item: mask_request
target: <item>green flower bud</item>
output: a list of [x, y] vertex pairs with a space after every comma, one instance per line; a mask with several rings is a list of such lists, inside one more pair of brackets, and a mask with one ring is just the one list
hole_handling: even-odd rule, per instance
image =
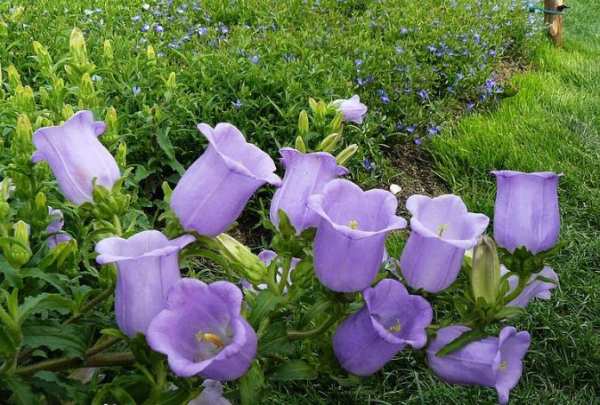
[[107, 110], [104, 121], [106, 123], [107, 127], [105, 132], [101, 138], [102, 143], [109, 146], [113, 144], [118, 140], [119, 134], [118, 122], [117, 113], [114, 107], [110, 106]]
[[166, 86], [165, 97], [166, 101], [170, 101], [174, 94], [176, 90], [177, 85], [176, 80], [176, 74], [173, 72], [171, 72], [166, 82]]
[[17, 87], [22, 85], [20, 75], [14, 65], [10, 64], [7, 70], [9, 87], [11, 88], [11, 90], [15, 91]]
[[31, 87], [18, 85], [15, 91], [14, 104], [18, 111], [32, 113], [35, 109], [35, 104], [33, 91]]
[[87, 52], [85, 40], [84, 36], [82, 32], [79, 28], [75, 27], [72, 31], [70, 35], [70, 39], [69, 43], [71, 56], [74, 60], [75, 64], [79, 66], [83, 66], [88, 64]]
[[22, 160], [28, 161], [30, 158], [33, 151], [32, 137], [33, 131], [31, 123], [27, 115], [25, 114], [19, 114], [15, 130], [15, 134], [12, 145], [12, 154], [21, 161]]
[[48, 51], [46, 47], [44, 47], [39, 41], [34, 41], [33, 44], [34, 53], [36, 54], [37, 60], [40, 66], [41, 71], [45, 77], [50, 78], [53, 74], [53, 63], [52, 58]]
[[358, 150], [358, 145], [354, 144], [352, 144], [346, 148], [336, 156], [336, 160], [339, 165], [344, 165]]
[[127, 165], [126, 163], [127, 149], [127, 145], [123, 142], [118, 145], [117, 152], [115, 156], [115, 161], [116, 159], [117, 163], [121, 169], [125, 169]]
[[20, 220], [15, 224], [13, 225], [14, 233], [14, 238], [21, 243], [26, 246], [29, 246], [29, 244], [30, 226], [28, 224], [21, 220]]
[[295, 148], [299, 151], [303, 153], [304, 153], [307, 151], [306, 146], [302, 137], [301, 136], [297, 136], [295, 140]]
[[259, 283], [267, 273], [267, 269], [263, 262], [256, 255], [251, 252], [249, 248], [227, 234], [223, 233], [216, 237], [217, 247], [218, 252], [230, 263], [235, 270], [239, 272], [241, 277], [248, 279], [251, 283]]
[[336, 132], [341, 133], [343, 120], [343, 115], [341, 112], [337, 112], [335, 116], [332, 120], [329, 125], [329, 127], [332, 132]]
[[298, 124], [298, 130], [299, 134], [303, 137], [307, 135], [309, 131], [309, 121], [307, 112], [304, 110], [302, 110], [299, 115]]
[[491, 305], [495, 304], [500, 284], [500, 264], [498, 255], [496, 245], [492, 238], [485, 235], [474, 249], [472, 262], [471, 279], [471, 284], [473, 295], [475, 300], [482, 298], [487, 303]]
[[79, 104], [80, 108], [87, 108], [92, 107], [96, 105], [96, 96], [93, 83], [89, 74], [88, 73], [84, 73], [81, 78], [79, 89]]
[[110, 40], [105, 40], [103, 44], [103, 56], [105, 60], [105, 61], [109, 62], [113, 60], [114, 56], [113, 49]]
[[155, 51], [152, 45], [148, 45], [146, 53], [148, 59], [148, 63], [151, 65], [156, 65], [156, 62], [157, 60]]
[[12, 8], [11, 13], [9, 16], [9, 20], [14, 23], [16, 23], [20, 21], [23, 15], [24, 11], [25, 10], [23, 6], [20, 6]]
[[334, 133], [329, 135], [319, 144], [318, 150], [325, 152], [330, 152], [334, 150], [341, 139], [341, 134], [337, 133]]
[[66, 103], [63, 107], [62, 112], [62, 117], [64, 120], [68, 120], [70, 118], [74, 115], [74, 111], [71, 105], [67, 104]]
[[8, 202], [4, 201], [0, 201], [0, 223], [6, 222], [9, 218], [10, 210], [10, 206]]
[[36, 196], [35, 198], [35, 202], [36, 210], [43, 212], [47, 215], [48, 210], [47, 201], [46, 195], [44, 193], [40, 191]]

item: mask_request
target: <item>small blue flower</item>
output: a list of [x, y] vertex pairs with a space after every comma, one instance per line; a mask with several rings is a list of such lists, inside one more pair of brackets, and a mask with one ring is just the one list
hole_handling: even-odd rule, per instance
[[253, 55], [248, 58], [248, 59], [251, 63], [256, 65], [257, 64], [260, 62], [260, 57], [257, 55]]
[[235, 99], [237, 100], [232, 102], [232, 106], [237, 110], [242, 109], [240, 108], [244, 105], [243, 104], [240, 99]]
[[421, 138], [416, 138], [414, 141], [415, 144], [417, 145], [421, 145], [422, 143], [422, 142]]
[[423, 89], [417, 92], [417, 94], [423, 103], [429, 100], [429, 95], [427, 91]]
[[162, 25], [158, 24], [154, 27], [154, 29], [156, 33], [160, 33], [164, 32], [164, 29]]
[[474, 108], [476, 104], [472, 101], [468, 101], [466, 104], [466, 107], [468, 111], [472, 111]]
[[400, 34], [402, 35], [406, 35], [410, 32], [409, 31], [406, 27], [402, 27], [400, 30]]
[[428, 127], [427, 131], [429, 136], [435, 136], [439, 134], [441, 130], [439, 126], [434, 125], [429, 127]]
[[391, 103], [389, 97], [384, 89], [380, 89], [376, 92], [379, 94], [381, 102], [385, 104]]
[[370, 160], [367, 158], [365, 158], [362, 163], [362, 164], [365, 169], [366, 170], [370, 172], [371, 171], [375, 168], [375, 164]]
[[144, 33], [148, 31], [150, 28], [149, 24], [144, 24], [141, 28], [141, 32], [145, 32]]
[[199, 27], [196, 32], [199, 36], [203, 36], [207, 34], [208, 32], [208, 28], [204, 27]]
[[414, 125], [409, 125], [411, 126], [406, 127], [406, 132], [410, 134], [412, 134], [416, 131], [417, 127]]
[[141, 92], [141, 88], [139, 86], [135, 85], [132, 88], [132, 92], [134, 96], [136, 96], [140, 94]]
[[355, 65], [358, 70], [363, 64], [364, 63], [362, 59], [356, 59], [354, 62]]
[[141, 21], [141, 17], [140, 15], [136, 15], [131, 18], [133, 22], [137, 22]]

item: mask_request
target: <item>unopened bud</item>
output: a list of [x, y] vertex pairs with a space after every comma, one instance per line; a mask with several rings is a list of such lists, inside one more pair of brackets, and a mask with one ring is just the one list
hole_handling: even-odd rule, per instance
[[297, 136], [295, 140], [295, 149], [296, 149], [301, 152], [304, 153], [306, 152], [306, 146], [302, 137], [301, 136]]
[[492, 238], [485, 235], [474, 249], [473, 254], [471, 276], [471, 284], [473, 295], [475, 299], [482, 298], [489, 304], [495, 304], [500, 284], [500, 264], [498, 255], [496, 245]]
[[343, 119], [343, 115], [341, 112], [337, 112], [335, 116], [332, 120], [329, 125], [331, 131], [336, 132], [340, 132], [342, 128]]
[[74, 60], [76, 65], [83, 66], [88, 63], [86, 45], [84, 36], [82, 32], [79, 28], [75, 27], [72, 31], [70, 35], [70, 39], [69, 43], [71, 56]]
[[329, 152], [334, 151], [338, 143], [341, 138], [341, 134], [337, 133], [334, 133], [329, 135], [321, 142], [319, 146], [319, 150], [325, 152]]
[[156, 55], [155, 50], [152, 45], [148, 45], [146, 53], [148, 60], [149, 64], [151, 65], [155, 65], [156, 63]]
[[309, 131], [309, 121], [307, 112], [304, 110], [302, 110], [299, 115], [298, 124], [298, 129], [300, 136], [304, 136], [303, 137], [307, 135]]
[[113, 49], [110, 40], [105, 40], [103, 44], [103, 56], [106, 62], [111, 61], [112, 61], [114, 57]]
[[30, 225], [21, 220], [13, 225], [14, 233], [14, 238], [25, 246], [29, 246]]
[[74, 115], [74, 111], [71, 105], [67, 104], [66, 103], [63, 107], [62, 112], [62, 117], [64, 120], [68, 120], [69, 119]]
[[33, 44], [34, 53], [35, 53], [42, 72], [46, 77], [51, 77], [53, 70], [53, 62], [51, 56], [48, 51], [46, 47], [44, 47], [39, 41], [34, 41]]
[[15, 66], [11, 64], [7, 69], [8, 78], [8, 82], [11, 89], [11, 90], [15, 91], [17, 87], [22, 85], [20, 75], [17, 70]]
[[35, 198], [35, 203], [36, 209], [41, 210], [45, 212], [48, 210], [47, 205], [47, 200], [46, 196], [43, 192], [39, 191]]
[[96, 105], [96, 100], [94, 86], [90, 76], [88, 73], [84, 73], [81, 78], [79, 89], [79, 106], [82, 108], [88, 108]]
[[227, 259], [234, 269], [241, 273], [240, 276], [245, 278], [254, 283], [262, 282], [263, 277], [267, 272], [267, 268], [257, 255], [253, 254], [247, 246], [246, 246], [227, 234], [223, 233], [216, 237], [215, 239], [218, 244], [218, 249], [220, 254]]
[[14, 103], [18, 111], [23, 112], [33, 112], [35, 109], [35, 104], [33, 91], [30, 86], [23, 86], [19, 85], [16, 87]]
[[117, 163], [121, 169], [125, 169], [127, 164], [126, 162], [127, 150], [127, 145], [124, 143], [120, 143], [118, 146], [117, 151], [115, 157], [115, 161], [116, 159]]
[[339, 165], [344, 165], [358, 150], [358, 145], [354, 144], [352, 144], [346, 148], [336, 156], [336, 160]]

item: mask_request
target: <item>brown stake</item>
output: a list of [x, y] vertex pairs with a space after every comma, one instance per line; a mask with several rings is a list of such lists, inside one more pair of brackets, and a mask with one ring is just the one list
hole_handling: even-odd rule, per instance
[[[545, 13], [545, 22], [548, 27], [549, 35], [554, 43], [558, 47], [562, 46], [563, 40], [563, 16], [558, 14]], [[563, 0], [544, 0], [544, 9], [557, 12], [561, 9], [558, 8], [563, 5]]]

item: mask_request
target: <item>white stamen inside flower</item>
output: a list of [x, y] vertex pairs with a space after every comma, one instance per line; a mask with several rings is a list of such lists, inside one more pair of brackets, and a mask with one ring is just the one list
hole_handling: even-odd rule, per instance
[[349, 221], [348, 225], [351, 229], [355, 230], [359, 228], [359, 224], [358, 221], [353, 219]]
[[446, 232], [448, 228], [448, 224], [442, 224], [438, 226], [437, 231], [438, 236], [441, 237], [443, 236], [444, 232]]
[[399, 320], [396, 320], [395, 324], [391, 325], [393, 326], [388, 327], [388, 331], [392, 333], [397, 333], [401, 331], [402, 327]]
[[501, 371], [505, 371], [507, 369], [508, 365], [507, 361], [504, 360], [503, 362], [502, 360], [499, 366], [499, 368]]
[[210, 343], [219, 349], [223, 348], [225, 345], [221, 338], [217, 335], [212, 333], [198, 331], [195, 336], [198, 342], [203, 343], [201, 342], [206, 342]]

